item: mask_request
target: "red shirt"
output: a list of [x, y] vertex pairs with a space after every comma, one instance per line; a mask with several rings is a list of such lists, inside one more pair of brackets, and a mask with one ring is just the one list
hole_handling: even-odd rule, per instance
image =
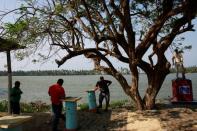
[[52, 104], [58, 105], [62, 103], [61, 99], [64, 99], [65, 97], [65, 92], [63, 87], [58, 84], [53, 84], [55, 85], [50, 86], [48, 92], [51, 97], [51, 100]]

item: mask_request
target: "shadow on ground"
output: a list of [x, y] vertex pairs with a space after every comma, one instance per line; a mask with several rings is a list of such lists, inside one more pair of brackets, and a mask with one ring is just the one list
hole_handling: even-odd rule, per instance
[[[166, 104], [158, 104], [157, 106], [157, 110], [141, 111], [137, 111], [135, 112], [139, 115], [133, 116], [138, 120], [140, 120], [140, 116], [142, 116], [145, 118], [154, 118], [159, 120], [162, 128], [168, 131], [176, 131], [174, 130], [183, 131], [196, 131], [197, 129], [197, 105], [190, 105], [182, 104], [178, 105]], [[143, 118], [142, 121], [144, 120]]]
[[108, 112], [102, 111], [98, 114], [99, 113], [95, 113], [80, 111], [79, 114], [80, 114], [79, 121], [79, 130], [82, 131], [98, 131], [115, 130], [122, 130], [124, 129], [126, 124], [127, 124], [127, 112], [120, 110], [116, 110], [115, 113], [113, 109], [113, 111], [109, 110]]
[[[98, 131], [117, 130], [124, 130], [127, 122], [127, 113], [126, 111], [122, 111], [120, 110], [122, 109], [114, 111], [110, 110], [106, 112], [106, 111], [101, 110], [100, 113], [95, 113], [87, 111], [78, 111], [77, 115], [78, 117], [78, 127], [77, 131]], [[23, 127], [24, 131], [51, 131], [51, 123], [46, 123], [51, 117], [50, 118], [50, 113], [34, 113], [33, 115], [32, 113], [33, 119], [29, 122], [25, 123], [25, 124]], [[66, 130], [65, 129], [65, 125], [64, 121], [60, 120], [59, 129], [62, 131]], [[30, 115], [32, 114], [27, 114]]]
[[[115, 131], [113, 130], [120, 131], [132, 131], [132, 129], [128, 128], [128, 124], [133, 123], [135, 123], [135, 121], [147, 121], [147, 119], [155, 119], [159, 121], [159, 125], [161, 125], [162, 129], [169, 131], [187, 131], [185, 130], [192, 131], [196, 131], [197, 129], [197, 105], [176, 105], [162, 104], [158, 104], [157, 106], [157, 110], [139, 111], [134, 112], [129, 110], [126, 108], [111, 109], [107, 112], [106, 112], [102, 110], [99, 114], [97, 113], [90, 112], [86, 111], [78, 111], [78, 131]], [[31, 121], [26, 123], [23, 127], [24, 131], [51, 131], [51, 124], [49, 123], [45, 123], [51, 118], [50, 113], [34, 113], [32, 114], [28, 114], [26, 115], [31, 115], [34, 117]], [[60, 121], [59, 128], [60, 126], [61, 131], [64, 131], [65, 127], [64, 121]], [[128, 117], [129, 118], [133, 117], [132, 121], [128, 121]], [[150, 123], [150, 126], [154, 124], [155, 123]]]

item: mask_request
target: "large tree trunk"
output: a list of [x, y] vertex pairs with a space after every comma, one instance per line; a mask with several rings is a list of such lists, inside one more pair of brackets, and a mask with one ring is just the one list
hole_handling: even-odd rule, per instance
[[133, 73], [131, 77], [132, 77], [132, 81], [131, 86], [129, 86], [126, 84], [125, 83], [127, 82], [120, 81], [120, 78], [119, 81], [123, 88], [123, 89], [127, 95], [131, 97], [131, 98], [134, 102], [137, 109], [138, 110], [146, 110], [146, 109], [150, 110], [155, 108], [155, 100], [158, 93], [166, 77], [169, 72], [169, 68], [164, 66], [156, 66], [152, 73], [147, 74], [148, 80], [148, 87], [146, 91], [143, 100], [141, 97], [139, 91], [138, 83], [139, 83], [138, 75], [140, 74], [136, 73]]
[[170, 63], [168, 62], [164, 56], [160, 56], [160, 60], [159, 62], [154, 68], [151, 72], [152, 73], [147, 74], [148, 80], [148, 87], [145, 93], [145, 95], [143, 99], [144, 107], [144, 109], [150, 109], [148, 110], [155, 108], [155, 100], [158, 93], [167, 75], [168, 74], [169, 74]]
[[131, 71], [131, 82], [132, 82], [131, 84], [130, 95], [132, 99], [133, 99], [138, 110], [142, 110], [144, 109], [142, 99], [139, 92], [138, 87], [139, 89], [139, 73], [137, 67], [137, 65], [133, 64], [135, 65], [133, 65], [130, 67]]
[[155, 108], [155, 100], [158, 93], [163, 83], [163, 81], [164, 81], [167, 74], [160, 75], [162, 74], [160, 73], [156, 73], [155, 75], [151, 76], [152, 77], [147, 79], [150, 79], [150, 82], [148, 82], [148, 87], [145, 93], [145, 95], [143, 101], [144, 105], [144, 109], [148, 109], [149, 110]]

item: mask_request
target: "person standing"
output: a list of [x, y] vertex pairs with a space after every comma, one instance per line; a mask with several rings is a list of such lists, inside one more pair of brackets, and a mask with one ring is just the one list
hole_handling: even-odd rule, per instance
[[57, 83], [50, 86], [48, 92], [49, 96], [51, 97], [52, 109], [53, 113], [52, 126], [52, 131], [58, 131], [59, 118], [60, 119], [61, 117], [64, 121], [65, 120], [65, 116], [62, 113], [63, 105], [62, 100], [65, 99], [65, 92], [63, 87], [62, 86], [64, 81], [62, 80], [64, 79], [58, 79]]
[[20, 88], [20, 82], [19, 81], [15, 81], [15, 85], [11, 90], [10, 97], [11, 95], [10, 99], [11, 107], [11, 113], [14, 114], [20, 114], [20, 104], [21, 94], [23, 93]]
[[100, 89], [99, 100], [99, 104], [98, 108], [102, 108], [102, 103], [104, 98], [105, 98], [106, 104], [106, 106], [105, 111], [109, 110], [108, 109], [110, 98], [110, 94], [108, 86], [112, 83], [111, 81], [107, 80], [105, 80], [103, 76], [100, 76], [100, 80], [96, 83], [96, 86], [94, 90], [97, 91], [95, 90]]
[[174, 66], [175, 64], [176, 72], [176, 76], [178, 79], [179, 73], [180, 71], [182, 74], [182, 78], [185, 79], [185, 69], [183, 65], [183, 57], [180, 51], [177, 50], [179, 49], [175, 49], [174, 52], [172, 59], [172, 62]]

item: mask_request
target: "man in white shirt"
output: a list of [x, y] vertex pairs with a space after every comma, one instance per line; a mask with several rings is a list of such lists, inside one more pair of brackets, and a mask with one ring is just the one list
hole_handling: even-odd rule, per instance
[[179, 72], [182, 73], [182, 78], [185, 79], [185, 69], [183, 65], [183, 57], [180, 51], [177, 50], [179, 49], [175, 49], [174, 52], [172, 59], [172, 62], [174, 66], [175, 64], [176, 71], [176, 75], [177, 79], [178, 77]]

